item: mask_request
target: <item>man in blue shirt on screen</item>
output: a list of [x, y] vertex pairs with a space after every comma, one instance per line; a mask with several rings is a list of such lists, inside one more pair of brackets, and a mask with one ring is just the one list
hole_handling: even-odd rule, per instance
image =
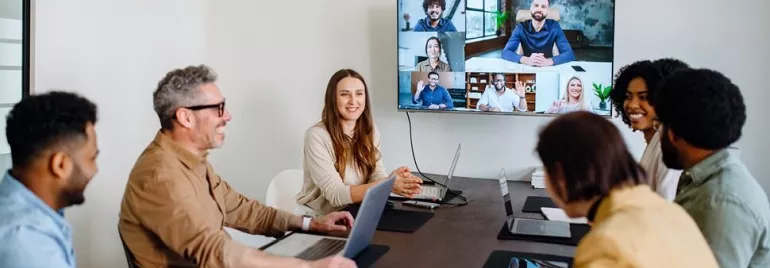
[[429, 81], [429, 85], [424, 85], [424, 81], [419, 81], [413, 99], [413, 104], [419, 104], [430, 109], [449, 109], [453, 108], [453, 101], [447, 89], [439, 85], [438, 86], [439, 78], [439, 74], [435, 72], [430, 72], [428, 75]]
[[443, 14], [446, 9], [446, 0], [424, 0], [423, 4], [423, 8], [426, 15], [426, 18], [419, 20], [416, 25], [414, 31], [419, 32], [455, 32], [457, 31], [450, 19], [443, 18]]
[[[531, 66], [551, 66], [566, 63], [574, 60], [574, 53], [558, 22], [552, 19], [547, 19], [549, 8], [549, 0], [533, 0], [530, 9], [532, 19], [519, 23], [514, 30], [502, 53], [502, 58], [506, 60]], [[554, 43], [558, 50], [558, 55], [554, 56], [553, 49]], [[520, 44], [523, 51], [521, 55], [516, 52]]]
[[7, 117], [6, 132], [7, 141], [10, 146], [13, 166], [0, 181], [0, 255], [0, 267], [51, 268], [76, 268], [76, 262], [72, 241], [72, 229], [60, 212], [66, 207], [81, 204], [85, 201], [83, 193], [86, 186], [97, 171], [96, 158], [98, 151], [94, 126], [96, 120], [96, 106], [86, 99], [71, 93], [53, 92], [45, 94], [32, 96], [17, 103]]

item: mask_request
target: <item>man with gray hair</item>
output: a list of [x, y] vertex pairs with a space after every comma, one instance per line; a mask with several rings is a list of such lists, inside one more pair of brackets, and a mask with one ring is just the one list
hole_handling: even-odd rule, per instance
[[206, 158], [209, 150], [221, 147], [224, 141], [226, 125], [232, 119], [231, 115], [225, 108], [225, 99], [216, 85], [216, 75], [208, 66], [200, 65], [171, 71], [160, 81], [154, 95], [154, 108], [160, 120], [161, 127], [155, 138], [141, 154], [130, 174], [121, 205], [119, 227], [121, 238], [133, 257], [133, 263], [142, 267], [356, 267], [351, 260], [338, 256], [310, 262], [292, 258], [276, 256], [245, 246], [233, 240], [223, 228], [230, 227], [253, 234], [279, 236], [290, 230], [300, 230], [324, 233], [336, 231], [346, 231], [352, 227], [353, 217], [347, 212], [335, 212], [318, 218], [301, 217], [263, 205], [246, 197], [232, 189], [228, 183], [220, 178]]

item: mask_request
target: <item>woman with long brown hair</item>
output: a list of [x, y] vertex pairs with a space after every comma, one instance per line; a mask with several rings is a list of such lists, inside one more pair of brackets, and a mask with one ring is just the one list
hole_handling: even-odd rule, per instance
[[[380, 136], [371, 116], [368, 88], [363, 77], [354, 70], [344, 69], [337, 72], [330, 78], [325, 95], [325, 103], [321, 121], [307, 130], [305, 135], [303, 167], [304, 171], [304, 183], [302, 191], [297, 195], [297, 202], [320, 214], [338, 210], [349, 204], [361, 202], [367, 189], [378, 181], [388, 177], [380, 156]], [[393, 193], [411, 198], [420, 192], [422, 180], [412, 175], [408, 167], [400, 167], [391, 173], [398, 176], [393, 186]]]

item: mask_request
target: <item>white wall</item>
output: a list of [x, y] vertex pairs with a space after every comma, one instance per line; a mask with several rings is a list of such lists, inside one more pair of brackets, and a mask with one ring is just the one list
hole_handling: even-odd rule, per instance
[[[281, 19], [281, 15], [268, 13], [258, 16], [251, 16], [253, 10], [279, 8], [279, 3], [224, 2], [212, 3], [209, 24], [208, 60], [223, 76], [220, 84], [227, 94], [238, 96], [238, 103], [229, 106], [235, 115], [227, 142], [238, 146], [226, 146], [212, 157], [225, 177], [261, 198], [271, 176], [283, 168], [299, 167], [303, 131], [319, 119], [324, 88], [330, 75], [339, 68], [354, 68], [364, 74], [371, 89], [375, 119], [383, 135], [383, 155], [388, 169], [401, 165], [413, 166], [405, 114], [396, 111], [397, 79], [396, 31], [392, 22], [399, 16], [394, 5], [387, 1], [359, 1], [307, 2], [297, 16], [316, 22], [312, 25], [298, 23], [309, 36], [301, 36], [259, 26]], [[761, 138], [765, 132], [762, 100], [768, 99], [758, 74], [768, 72], [768, 64], [756, 59], [770, 41], [760, 33], [763, 17], [757, 3], [745, 0], [747, 6], [757, 7], [744, 10], [748, 22], [733, 28], [710, 15], [723, 9], [723, 1], [680, 1], [674, 4], [657, 1], [622, 1], [617, 3], [616, 56], [614, 71], [638, 59], [674, 56], [698, 66], [707, 66], [724, 72], [743, 88], [749, 107], [749, 119], [741, 145], [745, 162], [766, 187], [770, 187], [770, 169], [762, 166], [760, 161], [770, 147]], [[515, 172], [540, 164], [533, 152], [538, 128], [549, 121], [549, 117], [524, 117], [421, 113], [413, 115], [415, 148], [420, 166], [424, 172], [446, 173], [457, 143], [463, 142], [463, 153], [455, 174], [491, 179], [502, 167]], [[635, 155], [640, 156], [645, 145], [640, 134], [629, 131], [619, 119], [615, 119]], [[714, 42], [715, 38], [737, 34], [748, 38], [742, 42]], [[714, 51], [731, 51], [729, 57], [718, 56]], [[285, 64], [287, 55], [302, 61]], [[302, 64], [302, 73], [294, 72], [293, 64]], [[254, 172], [252, 167], [257, 163], [268, 163]], [[650, 20], [647, 14], [654, 14], [662, 19]], [[502, 135], [506, 137], [505, 141], [491, 142]], [[284, 81], [303, 81], [288, 86]], [[280, 116], [264, 111], [283, 111]]]
[[[136, 157], [152, 138], [158, 125], [151, 107], [151, 90], [165, 72], [171, 68], [206, 62], [220, 73], [219, 85], [228, 99], [228, 106], [233, 116], [225, 147], [213, 152], [210, 158], [218, 172], [237, 189], [249, 196], [264, 200], [264, 192], [271, 178], [283, 169], [300, 167], [304, 130], [320, 118], [324, 92], [329, 76], [339, 68], [355, 68], [366, 77], [371, 89], [375, 119], [383, 136], [383, 156], [387, 168], [412, 164], [405, 113], [396, 112], [397, 71], [396, 38], [396, 6], [390, 1], [373, 0], [303, 1], [288, 16], [274, 10], [287, 10], [281, 1], [149, 1], [69, 1], [39, 0], [37, 4], [35, 79], [37, 91], [59, 88], [77, 90], [100, 104], [101, 121], [97, 127], [102, 153], [99, 160], [101, 171], [89, 186], [86, 205], [67, 210], [67, 217], [75, 227], [75, 243], [80, 267], [114, 267], [123, 265], [124, 261], [116, 230], [118, 210], [127, 175]], [[770, 167], [762, 164], [770, 145], [762, 137], [767, 135], [769, 119], [764, 104], [770, 97], [760, 75], [770, 73], [770, 55], [764, 52], [770, 41], [760, 25], [770, 25], [765, 15], [769, 3], [744, 0], [730, 5], [748, 7], [741, 10], [742, 23], [728, 23], [712, 14], [723, 14], [725, 1], [686, 0], [673, 2], [624, 0], [617, 3], [616, 69], [637, 59], [676, 56], [697, 66], [709, 66], [724, 72], [743, 88], [749, 109], [749, 119], [741, 143], [743, 159], [767, 190], [770, 185]], [[456, 171], [456, 175], [491, 178], [503, 167], [513, 172], [538, 165], [538, 160], [532, 152], [538, 128], [551, 119], [546, 117], [517, 117], [422, 113], [413, 115], [415, 148], [423, 172], [447, 173], [456, 144], [463, 142], [463, 153]], [[644, 145], [639, 134], [633, 134], [619, 123], [634, 153], [640, 155]], [[738, 42], [731, 36], [741, 36], [746, 39]]]
[[207, 1], [178, 0], [174, 1], [135, 0], [125, 1], [83, 0], [75, 1], [37, 0], [35, 10], [37, 19], [35, 36], [36, 50], [36, 93], [56, 89], [74, 90], [93, 100], [99, 107], [99, 121], [96, 128], [101, 152], [98, 161], [100, 171], [90, 184], [86, 192], [86, 204], [69, 209], [64, 213], [74, 228], [74, 241], [79, 267], [125, 267], [125, 259], [117, 231], [117, 219], [121, 199], [128, 174], [136, 158], [153, 137], [159, 125], [152, 109], [152, 91], [165, 72], [175, 67], [205, 62]]

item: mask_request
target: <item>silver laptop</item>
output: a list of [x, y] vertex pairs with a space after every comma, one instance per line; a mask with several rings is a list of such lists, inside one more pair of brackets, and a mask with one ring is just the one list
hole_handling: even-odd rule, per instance
[[445, 196], [449, 189], [450, 183], [461, 152], [461, 144], [458, 144], [456, 152], [448, 173], [447, 178], [444, 183], [446, 187], [438, 185], [429, 185], [423, 186], [420, 194], [416, 195], [413, 199], [431, 200], [443, 200]]
[[512, 234], [534, 236], [569, 238], [571, 237], [570, 225], [566, 222], [543, 220], [534, 219], [516, 218], [514, 214], [514, 210], [511, 202], [508, 184], [504, 169], [502, 169], [498, 179], [504, 203], [505, 211], [507, 219], [507, 223], [509, 230]]
[[341, 255], [347, 258], [353, 258], [369, 245], [382, 215], [389, 194], [396, 177], [392, 176], [387, 179], [380, 182], [367, 190], [351, 231], [347, 239], [341, 238], [299, 233], [293, 233], [286, 237], [262, 249], [266, 252], [283, 256], [290, 256], [306, 260], [316, 260], [335, 255]]

